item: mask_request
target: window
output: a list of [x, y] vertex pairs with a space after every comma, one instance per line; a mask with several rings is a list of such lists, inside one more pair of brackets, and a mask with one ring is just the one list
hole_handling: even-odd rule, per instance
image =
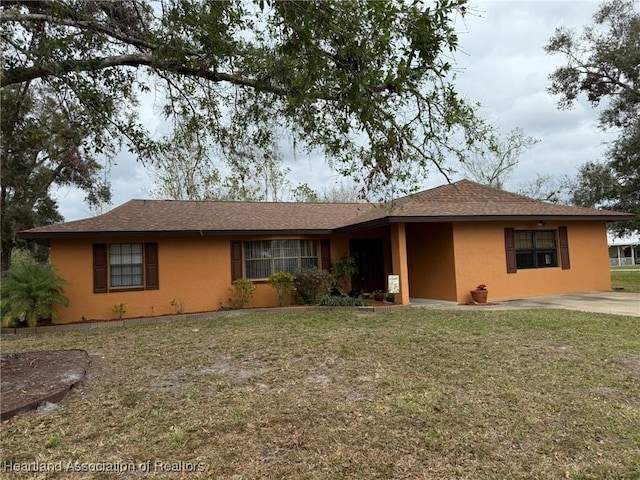
[[109, 245], [110, 263], [110, 288], [143, 286], [143, 244], [113, 244]]
[[112, 290], [133, 289], [143, 289], [150, 290], [159, 288], [158, 269], [158, 250], [157, 243], [119, 243], [115, 244], [93, 244], [94, 293], [105, 293]]
[[536, 231], [526, 230], [524, 231], [515, 231], [515, 243], [516, 263], [517, 269], [541, 268], [554, 267], [558, 267], [558, 260], [556, 244], [556, 235], [555, 231]]
[[285, 271], [292, 272], [299, 268], [306, 268], [312, 266], [318, 267], [318, 246], [316, 241], [310, 240], [273, 240], [271, 241], [258, 241], [244, 242], [244, 277], [251, 279], [261, 279], [270, 277], [274, 272]]

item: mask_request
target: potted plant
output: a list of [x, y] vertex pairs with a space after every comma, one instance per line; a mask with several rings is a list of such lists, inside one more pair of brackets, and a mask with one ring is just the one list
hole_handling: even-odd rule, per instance
[[381, 290], [375, 290], [372, 294], [374, 300], [377, 301], [383, 301], [385, 297], [385, 293]]
[[475, 303], [487, 303], [487, 298], [488, 294], [487, 285], [483, 284], [479, 284], [475, 289], [470, 291], [471, 297]]

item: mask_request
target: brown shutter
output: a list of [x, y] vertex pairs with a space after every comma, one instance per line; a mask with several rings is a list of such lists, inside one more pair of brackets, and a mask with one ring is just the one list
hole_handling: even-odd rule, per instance
[[569, 249], [568, 245], [568, 241], [567, 226], [558, 227], [559, 239], [560, 255], [561, 265], [562, 269], [570, 269]]
[[93, 244], [93, 293], [108, 293], [108, 274], [107, 270], [108, 266], [108, 246], [105, 244]]
[[504, 228], [505, 236], [505, 245], [506, 257], [507, 273], [516, 273], [517, 271], [516, 255], [515, 242], [515, 234], [513, 228]]
[[330, 244], [330, 240], [326, 239], [321, 241], [320, 245], [321, 261], [321, 270], [327, 270], [327, 271], [331, 269]]
[[158, 254], [158, 243], [146, 243], [144, 247], [145, 253], [145, 286], [147, 290], [155, 290], [159, 289], [159, 277]]
[[242, 261], [242, 243], [238, 241], [231, 241], [231, 263], [232, 281], [237, 279], [242, 278], [243, 274]]

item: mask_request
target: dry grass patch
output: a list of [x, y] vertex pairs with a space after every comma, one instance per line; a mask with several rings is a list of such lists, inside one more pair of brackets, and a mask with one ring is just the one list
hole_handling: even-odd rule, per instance
[[[80, 347], [90, 352], [93, 361], [86, 382], [53, 411], [16, 418], [2, 424], [3, 460], [17, 462], [130, 462], [135, 465], [164, 461], [206, 465], [206, 472], [155, 473], [156, 478], [488, 478], [637, 478], [640, 468], [640, 383], [632, 359], [640, 358], [640, 336], [637, 319], [566, 311], [446, 312], [415, 310], [364, 317], [348, 312], [322, 312], [263, 314], [199, 322], [45, 334], [2, 341], [3, 352]], [[53, 472], [38, 478], [77, 478], [77, 474]], [[133, 470], [126, 478], [148, 478], [151, 474]], [[113, 478], [113, 474], [91, 473], [88, 478]], [[23, 474], [5, 472], [5, 478], [25, 478]]]

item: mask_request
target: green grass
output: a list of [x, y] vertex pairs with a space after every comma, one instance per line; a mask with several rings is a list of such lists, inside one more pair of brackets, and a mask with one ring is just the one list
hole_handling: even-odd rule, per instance
[[611, 272], [612, 289], [622, 289], [626, 292], [631, 292], [640, 293], [640, 268], [637, 268], [630, 271], [621, 270], [613, 268]]
[[[345, 312], [324, 312], [257, 314], [199, 322], [43, 334], [2, 340], [2, 352], [71, 348], [88, 349], [93, 362], [86, 382], [52, 411], [12, 418], [1, 426], [2, 460], [18, 462], [150, 462], [204, 462], [206, 472], [161, 475], [157, 478], [381, 479], [398, 478], [550, 478], [640, 478], [640, 331], [636, 318], [551, 310], [457, 312], [418, 309], [379, 315]], [[80, 478], [71, 474], [52, 472], [45, 478]], [[3, 478], [31, 478], [22, 473], [3, 473]], [[81, 478], [114, 478], [113, 474], [96, 473]], [[149, 474], [138, 472], [126, 478], [150, 478]]]

